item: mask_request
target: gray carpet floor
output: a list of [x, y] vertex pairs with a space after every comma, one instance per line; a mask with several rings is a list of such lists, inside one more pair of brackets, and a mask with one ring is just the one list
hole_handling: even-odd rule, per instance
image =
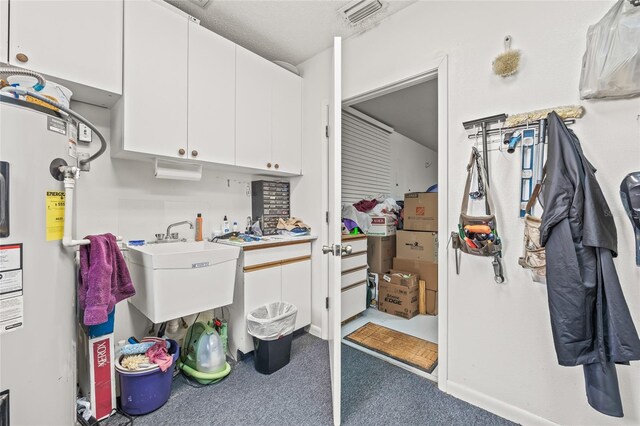
[[[174, 380], [171, 398], [163, 407], [153, 413], [135, 418], [134, 425], [331, 425], [331, 396], [327, 342], [306, 333], [294, 338], [290, 364], [270, 376], [255, 372], [251, 355], [234, 365], [230, 376], [217, 385], [196, 388], [182, 376], [177, 376]], [[483, 410], [440, 392], [434, 383], [343, 344], [342, 361], [343, 368], [342, 415], [343, 425], [381, 425], [392, 424], [415, 425], [512, 425], [512, 423]], [[123, 418], [119, 416], [102, 423], [108, 426], [121, 424]]]

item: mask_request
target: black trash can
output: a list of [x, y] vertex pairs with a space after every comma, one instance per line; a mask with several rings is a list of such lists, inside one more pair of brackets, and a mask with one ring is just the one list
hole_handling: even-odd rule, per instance
[[272, 374], [288, 364], [290, 360], [291, 347], [296, 318], [297, 309], [294, 305], [284, 302], [275, 302], [261, 307], [249, 313], [247, 317], [247, 325], [248, 333], [253, 337], [255, 370], [263, 374]]
[[255, 370], [263, 374], [272, 374], [288, 364], [290, 361], [291, 347], [293, 335], [292, 333], [275, 340], [262, 340], [253, 336], [254, 348], [254, 356]]

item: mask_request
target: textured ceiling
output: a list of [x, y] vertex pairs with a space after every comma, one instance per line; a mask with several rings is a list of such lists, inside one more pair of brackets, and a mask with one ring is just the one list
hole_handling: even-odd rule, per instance
[[351, 106], [367, 115], [392, 127], [397, 132], [435, 151], [438, 149], [438, 125], [437, 78], [423, 83], [400, 90]]
[[416, 0], [395, 0], [389, 1], [382, 12], [365, 27], [351, 27], [336, 13], [339, 8], [349, 3], [349, 1], [311, 0], [210, 0], [208, 5], [203, 8], [187, 0], [165, 0], [171, 4], [201, 20], [201, 25], [246, 48], [270, 60], [280, 60], [297, 65], [332, 45], [333, 36], [341, 36], [345, 38], [365, 30], [380, 20], [406, 7]]

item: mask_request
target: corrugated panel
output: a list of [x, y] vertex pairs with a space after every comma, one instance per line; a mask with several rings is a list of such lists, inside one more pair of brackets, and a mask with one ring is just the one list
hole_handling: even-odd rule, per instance
[[342, 202], [351, 204], [366, 198], [376, 197], [381, 194], [388, 195], [390, 191], [391, 171], [390, 134], [386, 131], [348, 113], [343, 110], [342, 129]]

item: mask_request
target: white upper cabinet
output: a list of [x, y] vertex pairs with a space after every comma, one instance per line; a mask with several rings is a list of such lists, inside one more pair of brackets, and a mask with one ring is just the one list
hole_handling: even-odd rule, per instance
[[122, 120], [121, 140], [122, 149], [131, 152], [178, 158], [188, 158], [187, 119], [188, 73], [187, 69], [189, 22], [188, 18], [177, 13], [160, 3], [148, 1], [125, 1], [124, 50], [124, 97], [111, 112], [118, 117], [112, 118], [112, 124], [118, 124], [118, 120]]
[[301, 174], [302, 164], [302, 111], [301, 106], [302, 98], [302, 89], [300, 77], [276, 65], [272, 78], [271, 124], [272, 130], [272, 151], [271, 155], [273, 164], [276, 169], [282, 172], [296, 174]]
[[237, 45], [236, 53], [236, 165], [265, 170], [274, 170], [271, 158], [271, 70], [274, 64], [259, 56]]
[[128, 0], [124, 3], [124, 63], [123, 96], [111, 109], [112, 155], [118, 157], [180, 159], [240, 167], [254, 171], [265, 171], [273, 175], [301, 175], [301, 151], [301, 100], [302, 78], [202, 27], [191, 17], [162, 1]]
[[301, 174], [301, 78], [271, 62], [239, 46], [236, 55], [236, 165], [273, 172], [280, 172], [290, 174]]
[[0, 0], [0, 63], [8, 63], [8, 50], [9, 24], [9, 4], [8, 0]]
[[[11, 65], [27, 68], [44, 74], [73, 90], [75, 99], [98, 104], [112, 104], [122, 92], [123, 4], [122, 0], [73, 1], [45, 1], [11, 0], [9, 6], [9, 38], [8, 61]], [[101, 97], [92, 97], [89, 87], [111, 93], [110, 100], [104, 92]]]
[[235, 62], [236, 48], [234, 43], [198, 25], [194, 22], [189, 22], [188, 89], [188, 157], [194, 159], [222, 164], [235, 165], [235, 114], [236, 96], [235, 92], [236, 70]]

